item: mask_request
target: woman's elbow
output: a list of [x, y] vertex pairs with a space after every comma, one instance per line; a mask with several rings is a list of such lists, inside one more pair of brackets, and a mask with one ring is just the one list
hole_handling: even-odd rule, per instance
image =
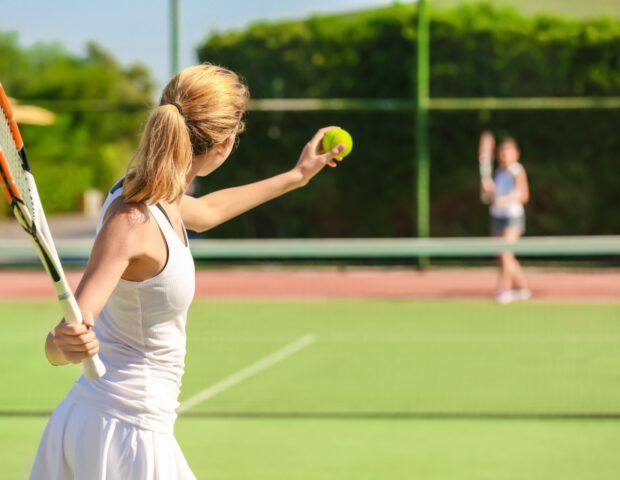
[[187, 229], [200, 234], [212, 229], [217, 225], [214, 224], [205, 222], [203, 223], [190, 225], [186, 225]]
[[184, 222], [187, 229], [197, 233], [203, 233], [207, 231], [212, 229], [218, 225], [222, 223], [220, 216], [216, 214], [210, 209], [204, 208], [200, 215], [194, 215], [189, 218], [184, 219]]
[[199, 234], [201, 234], [209, 230], [209, 228], [205, 226], [201, 225], [199, 226], [190, 226], [192, 227], [187, 226], [187, 229]]

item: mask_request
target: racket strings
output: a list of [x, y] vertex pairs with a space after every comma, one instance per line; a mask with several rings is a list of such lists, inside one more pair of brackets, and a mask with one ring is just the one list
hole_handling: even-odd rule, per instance
[[[1, 101], [0, 106], [0, 167], [1, 172], [0, 181], [5, 194], [11, 203], [18, 202], [25, 206], [34, 221], [35, 214], [34, 203], [21, 156], [17, 147], [14, 131], [18, 133], [17, 126], [3, 91], [0, 90]], [[21, 142], [21, 137], [17, 136]]]

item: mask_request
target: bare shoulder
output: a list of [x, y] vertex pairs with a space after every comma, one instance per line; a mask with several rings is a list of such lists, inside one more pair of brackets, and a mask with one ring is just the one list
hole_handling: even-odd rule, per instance
[[144, 204], [138, 203], [126, 203], [121, 196], [112, 202], [106, 210], [102, 224], [102, 228], [106, 227], [111, 223], [118, 226], [124, 225], [128, 227], [137, 227], [149, 221], [150, 215], [148, 211], [148, 207]]
[[96, 243], [107, 250], [111, 249], [120, 253], [125, 252], [132, 256], [139, 254], [141, 250], [157, 230], [154, 227], [154, 221], [147, 206], [143, 204], [133, 203], [127, 203], [120, 197], [111, 203], [107, 209], [103, 219], [102, 226], [97, 236]]
[[76, 297], [82, 307], [86, 306], [96, 316], [103, 306], [117, 283], [132, 262], [143, 257], [155, 235], [152, 232], [154, 223], [146, 206], [138, 204], [129, 204], [120, 199], [115, 199], [107, 208], [104, 216], [102, 225], [96, 237], [84, 275], [76, 292]]
[[525, 169], [523, 165], [519, 162], [515, 162], [508, 167], [510, 172], [515, 176], [524, 174], [525, 173]]

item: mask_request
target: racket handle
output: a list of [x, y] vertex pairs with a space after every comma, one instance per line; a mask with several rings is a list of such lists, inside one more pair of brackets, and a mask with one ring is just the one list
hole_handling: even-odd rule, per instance
[[[67, 288], [63, 298], [60, 301], [66, 323], [83, 323], [82, 316], [76, 301], [71, 291]], [[89, 380], [95, 380], [102, 377], [106, 372], [105, 366], [97, 354], [92, 357], [87, 357], [82, 361], [85, 377]]]
[[482, 154], [479, 160], [479, 168], [481, 179], [491, 179], [492, 175], [492, 156], [489, 154]]
[[480, 198], [483, 204], [491, 204], [493, 201], [493, 195], [492, 193], [482, 192], [480, 194]]
[[87, 358], [82, 362], [85, 376], [89, 380], [95, 380], [102, 377], [106, 372], [106, 368], [101, 360], [97, 354], [95, 356]]

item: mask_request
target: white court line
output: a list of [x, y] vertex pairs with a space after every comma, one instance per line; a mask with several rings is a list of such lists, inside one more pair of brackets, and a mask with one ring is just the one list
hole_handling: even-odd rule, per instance
[[247, 378], [256, 374], [283, 360], [315, 342], [315, 337], [309, 334], [303, 336], [275, 352], [263, 358], [243, 369], [225, 378], [219, 382], [203, 390], [181, 403], [177, 410], [179, 414], [184, 412], [198, 404], [218, 394], [239, 383]]
[[368, 335], [343, 333], [325, 334], [321, 336], [321, 341], [325, 343], [352, 343], [356, 344], [383, 343], [498, 343], [504, 342], [509, 343], [563, 344], [615, 344], [620, 342], [620, 335], [614, 334], [591, 334], [573, 333], [569, 334], [557, 332], [546, 336], [538, 334], [516, 333], [427, 333], [396, 335], [378, 333]]

